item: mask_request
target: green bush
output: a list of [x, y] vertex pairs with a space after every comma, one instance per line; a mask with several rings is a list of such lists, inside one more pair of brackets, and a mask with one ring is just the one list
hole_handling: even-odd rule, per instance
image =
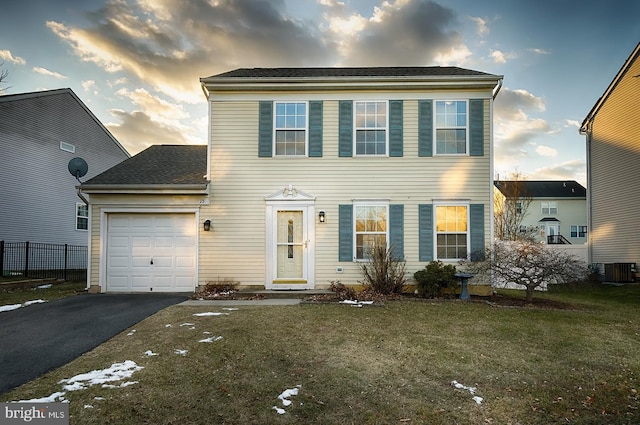
[[419, 294], [424, 297], [429, 298], [433, 298], [439, 296], [443, 288], [455, 288], [458, 284], [458, 280], [455, 276], [456, 272], [456, 266], [449, 264], [445, 265], [440, 261], [431, 261], [425, 268], [414, 273], [414, 279], [417, 281]]

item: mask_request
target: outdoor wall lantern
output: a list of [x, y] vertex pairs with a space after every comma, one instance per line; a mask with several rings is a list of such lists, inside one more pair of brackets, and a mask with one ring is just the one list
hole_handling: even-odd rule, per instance
[[325, 211], [320, 211], [319, 214], [319, 221], [320, 223], [324, 223], [325, 221]]
[[210, 231], [211, 227], [211, 222], [208, 218], [207, 220], [205, 220], [203, 224], [204, 230], [205, 231]]

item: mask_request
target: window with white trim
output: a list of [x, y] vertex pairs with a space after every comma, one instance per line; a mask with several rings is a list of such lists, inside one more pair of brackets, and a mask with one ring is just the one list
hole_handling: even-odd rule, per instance
[[306, 156], [308, 115], [307, 112], [307, 102], [275, 102], [275, 112], [274, 117], [275, 123], [274, 127], [275, 135], [275, 155], [280, 156]]
[[388, 101], [355, 101], [354, 106], [355, 112], [354, 116], [355, 122], [354, 128], [355, 134], [355, 151], [356, 155], [387, 155], [388, 115]]
[[81, 203], [76, 203], [76, 230], [88, 230], [88, 216], [89, 218], [88, 209], [88, 205]]
[[542, 203], [541, 201], [542, 207], [542, 214], [556, 214], [558, 213], [557, 202], [553, 201], [543, 201]]
[[587, 233], [587, 226], [574, 225], [570, 225], [570, 236], [574, 238], [578, 237], [582, 238], [586, 237]]
[[468, 205], [435, 205], [436, 248], [436, 258], [441, 260], [466, 259], [468, 256], [469, 238], [468, 221], [469, 223], [469, 209]]
[[435, 101], [435, 134], [436, 154], [467, 154], [468, 150], [468, 102], [463, 100], [451, 100], [447, 101]]
[[388, 204], [354, 203], [355, 218], [354, 223], [355, 257], [359, 260], [364, 260], [370, 258], [372, 250], [378, 246], [382, 246], [387, 247], [388, 235]]

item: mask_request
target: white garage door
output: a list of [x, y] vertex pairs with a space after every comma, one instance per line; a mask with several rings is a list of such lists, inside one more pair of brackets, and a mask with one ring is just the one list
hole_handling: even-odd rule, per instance
[[195, 214], [135, 214], [113, 213], [108, 215], [107, 232], [106, 289], [109, 292], [193, 292], [195, 288], [196, 235]]

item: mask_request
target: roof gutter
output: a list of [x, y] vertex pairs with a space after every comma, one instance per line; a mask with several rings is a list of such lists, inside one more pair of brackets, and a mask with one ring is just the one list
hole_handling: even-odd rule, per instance
[[89, 201], [86, 199], [82, 193], [82, 190], [81, 186], [76, 186], [77, 191], [77, 195], [87, 206], [89, 205]]
[[492, 96], [492, 100], [496, 100], [495, 99], [499, 92], [502, 87], [503, 83], [503, 78], [500, 78], [498, 81], [497, 86], [494, 88]]

